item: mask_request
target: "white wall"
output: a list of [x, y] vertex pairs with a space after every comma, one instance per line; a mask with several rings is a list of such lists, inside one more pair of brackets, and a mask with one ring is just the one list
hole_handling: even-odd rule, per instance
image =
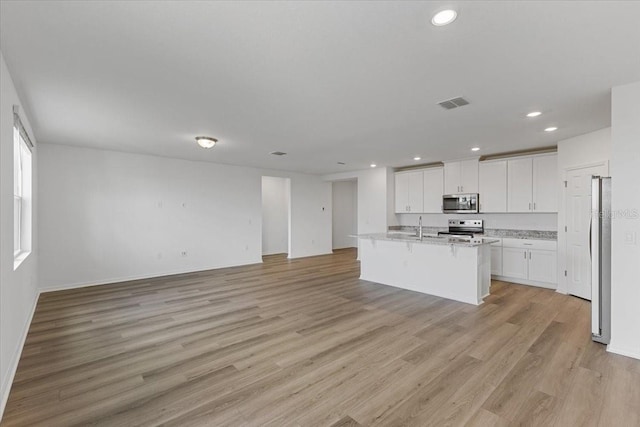
[[290, 258], [304, 257], [332, 253], [332, 230], [332, 209], [331, 184], [322, 180], [321, 176], [311, 175], [290, 174], [290, 198], [291, 202], [290, 217]]
[[389, 200], [393, 200], [393, 181], [389, 184], [389, 179], [393, 179], [393, 171], [389, 168], [374, 168], [365, 170], [325, 175], [323, 179], [330, 182], [357, 179], [357, 212], [358, 234], [386, 232], [388, 225], [395, 225], [395, 219], [393, 213], [393, 203], [389, 204]]
[[419, 216], [423, 216], [423, 226], [448, 227], [448, 219], [467, 219], [471, 218], [483, 219], [485, 228], [517, 229], [538, 230], [555, 231], [557, 226], [557, 214], [553, 213], [541, 213], [537, 214], [517, 213], [494, 213], [490, 214], [457, 215], [455, 214], [398, 214], [399, 225], [417, 226]]
[[[261, 176], [280, 173], [250, 168], [42, 143], [40, 153], [40, 213], [40, 286], [45, 289], [114, 282], [135, 278], [155, 276], [261, 262]], [[317, 176], [298, 174], [281, 174], [291, 178], [291, 258], [331, 252], [330, 187]], [[322, 206], [328, 206], [327, 212], [320, 211]]]
[[612, 221], [612, 338], [608, 350], [640, 359], [640, 170], [638, 162], [640, 158], [640, 82], [627, 85], [614, 87], [612, 91], [612, 160], [611, 165], [612, 187], [612, 210], [614, 214]]
[[13, 259], [13, 105], [19, 105], [21, 119], [35, 145], [36, 141], [15, 89], [4, 58], [0, 52], [0, 262], [0, 419], [3, 412], [10, 389], [10, 387], [37, 299], [37, 265], [38, 247], [37, 224], [38, 220], [37, 209], [37, 180], [38, 150], [34, 149], [32, 157], [33, 173], [33, 218], [32, 253], [14, 270]]
[[262, 179], [262, 255], [288, 253], [288, 233], [289, 201], [288, 193], [289, 189], [288, 178], [274, 177], [263, 176]]
[[357, 239], [352, 237], [347, 237], [351, 234], [357, 234], [357, 181], [351, 180], [349, 181], [341, 181], [333, 182], [332, 190], [333, 204], [332, 213], [333, 223], [333, 249], [353, 247], [357, 247]]
[[[557, 229], [560, 231], [564, 230], [566, 223], [566, 206], [564, 198], [565, 190], [563, 182], [566, 169], [581, 166], [594, 165], [603, 162], [609, 162], [611, 158], [611, 128], [605, 128], [600, 130], [568, 139], [564, 140], [558, 142], [558, 176], [561, 177], [558, 190], [559, 197], [558, 206]], [[563, 231], [558, 234], [558, 284], [557, 291], [563, 293], [567, 292], [567, 282], [563, 272], [567, 269], [566, 246], [566, 237]]]

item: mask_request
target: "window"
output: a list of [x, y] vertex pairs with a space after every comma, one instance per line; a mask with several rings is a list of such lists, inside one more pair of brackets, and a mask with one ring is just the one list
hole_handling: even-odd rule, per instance
[[32, 154], [31, 149], [32, 145], [17, 115], [14, 115], [14, 142], [13, 146], [14, 150], [14, 215], [14, 270], [18, 267], [23, 260], [31, 253], [32, 217]]

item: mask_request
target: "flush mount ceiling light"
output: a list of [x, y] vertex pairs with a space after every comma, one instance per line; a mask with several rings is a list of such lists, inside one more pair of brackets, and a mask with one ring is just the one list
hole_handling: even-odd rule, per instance
[[372, 168], [374, 168], [378, 166], [374, 163], [373, 163], [369, 166]]
[[214, 138], [210, 137], [202, 136], [196, 136], [195, 139], [198, 145], [203, 148], [210, 148], [214, 147], [218, 140]]
[[543, 130], [546, 132], [552, 132], [557, 130], [558, 128], [554, 126], [550, 127], [547, 128]]
[[480, 148], [478, 147], [475, 147], [471, 148], [471, 150], [472, 151], [476, 152], [480, 150]]
[[534, 111], [527, 114], [526, 117], [532, 118], [540, 116], [542, 113], [539, 111]]
[[443, 26], [449, 24], [455, 20], [457, 16], [457, 12], [451, 9], [447, 9], [436, 13], [432, 18], [431, 22], [435, 26]]
[[420, 156], [416, 156], [412, 159], [416, 161], [422, 160], [421, 159], [421, 157]]

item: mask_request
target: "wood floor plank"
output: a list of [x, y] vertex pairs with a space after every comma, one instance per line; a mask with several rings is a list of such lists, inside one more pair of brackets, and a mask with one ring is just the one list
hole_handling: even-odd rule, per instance
[[359, 280], [359, 265], [353, 248], [322, 256], [291, 260], [282, 255], [267, 256], [260, 264], [66, 290], [42, 294], [31, 324], [1, 426], [139, 425], [144, 426], [317, 426], [414, 425], [419, 426], [594, 425], [638, 426], [640, 422], [640, 361], [607, 353], [604, 347], [589, 340], [590, 303], [549, 290], [494, 281], [485, 303], [479, 307]]

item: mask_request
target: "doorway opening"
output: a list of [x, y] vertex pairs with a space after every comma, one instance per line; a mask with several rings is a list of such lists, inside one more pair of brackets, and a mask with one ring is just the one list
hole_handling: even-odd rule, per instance
[[357, 179], [344, 181], [336, 181], [332, 183], [332, 249], [356, 248], [358, 243], [356, 238], [348, 236], [357, 234], [358, 230], [358, 226]]
[[290, 178], [263, 176], [262, 179], [262, 256], [269, 255], [284, 254], [289, 256], [290, 252]]

